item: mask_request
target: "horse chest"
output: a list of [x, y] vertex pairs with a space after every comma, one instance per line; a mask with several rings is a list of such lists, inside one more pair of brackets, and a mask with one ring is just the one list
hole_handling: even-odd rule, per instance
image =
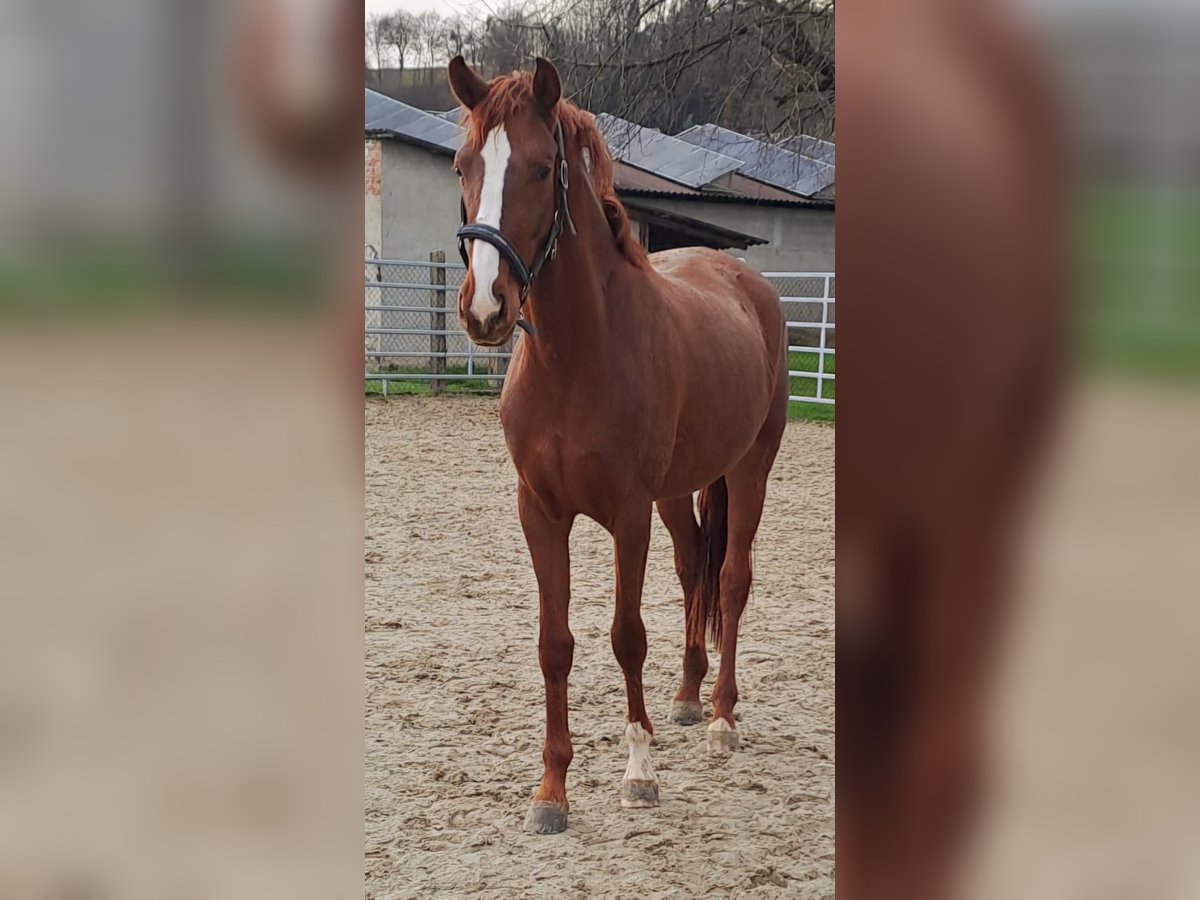
[[565, 429], [562, 422], [545, 421], [538, 427], [516, 427], [506, 422], [506, 438], [512, 460], [521, 480], [543, 501], [564, 513], [584, 514], [601, 521], [605, 520], [614, 502], [637, 488], [637, 478], [642, 469], [634, 464], [637, 457], [635, 448], [622, 438], [621, 430], [597, 428], [591, 425]]
[[501, 404], [501, 417], [511, 457], [522, 481], [544, 499], [553, 501], [561, 508], [602, 520], [613, 504], [633, 495], [653, 496], [671, 464], [674, 421], [648, 405], [646, 394], [612, 382], [577, 387], [560, 384], [551, 386], [539, 382], [523, 366], [510, 375]]
[[510, 452], [519, 476], [541, 496], [552, 496], [571, 505], [580, 505], [591, 495], [607, 496], [620, 488], [620, 472], [628, 467], [619, 466], [618, 458], [593, 442], [581, 439], [579, 435], [548, 432], [525, 439], [510, 440]]

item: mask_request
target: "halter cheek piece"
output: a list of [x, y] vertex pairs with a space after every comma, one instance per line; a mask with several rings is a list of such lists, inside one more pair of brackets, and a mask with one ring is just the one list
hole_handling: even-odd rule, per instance
[[[520, 306], [524, 305], [531, 285], [547, 261], [556, 257], [557, 243], [563, 231], [564, 223], [570, 235], [576, 234], [567, 203], [568, 173], [561, 123], [557, 123], [555, 130], [557, 149], [555, 168], [558, 173], [555, 195], [555, 208], [552, 226], [540, 253], [536, 257], [532, 267], [527, 267], [516, 250], [497, 228], [487, 224], [467, 224], [465, 201], [460, 198], [460, 227], [457, 234], [459, 252], [465, 266], [470, 266], [467, 245], [468, 240], [481, 240], [493, 246], [507, 263], [521, 285]], [[536, 333], [534, 327], [522, 318], [518, 318], [516, 324], [532, 336]]]

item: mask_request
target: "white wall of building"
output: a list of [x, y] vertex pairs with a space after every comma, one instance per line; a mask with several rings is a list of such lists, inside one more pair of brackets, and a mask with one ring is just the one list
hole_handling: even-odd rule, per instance
[[829, 209], [741, 204], [657, 198], [639, 198], [639, 203], [710, 223], [768, 240], [768, 244], [732, 252], [760, 271], [832, 271], [834, 267], [834, 211]]
[[428, 260], [431, 252], [437, 250], [445, 252], [447, 262], [458, 260], [456, 233], [460, 217], [460, 188], [449, 157], [393, 140], [382, 141], [381, 234], [381, 256], [392, 259]]

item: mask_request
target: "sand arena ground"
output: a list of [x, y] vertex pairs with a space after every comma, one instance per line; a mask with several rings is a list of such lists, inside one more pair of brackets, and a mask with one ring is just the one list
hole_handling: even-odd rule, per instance
[[[368, 898], [435, 897], [829, 897], [833, 895], [834, 551], [834, 430], [827, 425], [789, 423], [772, 477], [755, 552], [755, 587], [739, 632], [740, 751], [726, 762], [708, 756], [704, 727], [669, 724], [666, 716], [679, 680], [684, 613], [668, 534], [655, 516], [643, 601], [649, 648], [645, 670], [646, 702], [656, 729], [652, 754], [661, 784], [662, 805], [654, 810], [625, 810], [617, 802], [625, 765], [623, 680], [609, 643], [614, 581], [611, 538], [598, 524], [581, 518], [573, 531], [571, 627], [577, 641], [568, 702], [575, 754], [568, 776], [570, 827], [562, 836], [538, 837], [520, 831], [528, 800], [540, 777], [544, 706], [537, 656], [537, 587], [515, 511], [516, 476], [504, 446], [494, 397], [400, 397], [366, 402], [366, 869]], [[702, 695], [706, 708], [720, 657], [710, 651], [710, 670]]]

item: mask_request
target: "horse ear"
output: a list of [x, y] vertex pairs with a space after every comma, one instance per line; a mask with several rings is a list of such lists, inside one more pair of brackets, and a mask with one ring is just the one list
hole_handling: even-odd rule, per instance
[[558, 71], [550, 61], [541, 57], [537, 57], [535, 65], [535, 70], [533, 82], [533, 94], [543, 113], [549, 115], [553, 110], [561, 97], [562, 92], [561, 81]]
[[451, 88], [456, 97], [467, 109], [473, 109], [487, 96], [489, 89], [488, 83], [469, 67], [462, 56], [458, 55], [451, 60], [448, 67], [448, 77]]

